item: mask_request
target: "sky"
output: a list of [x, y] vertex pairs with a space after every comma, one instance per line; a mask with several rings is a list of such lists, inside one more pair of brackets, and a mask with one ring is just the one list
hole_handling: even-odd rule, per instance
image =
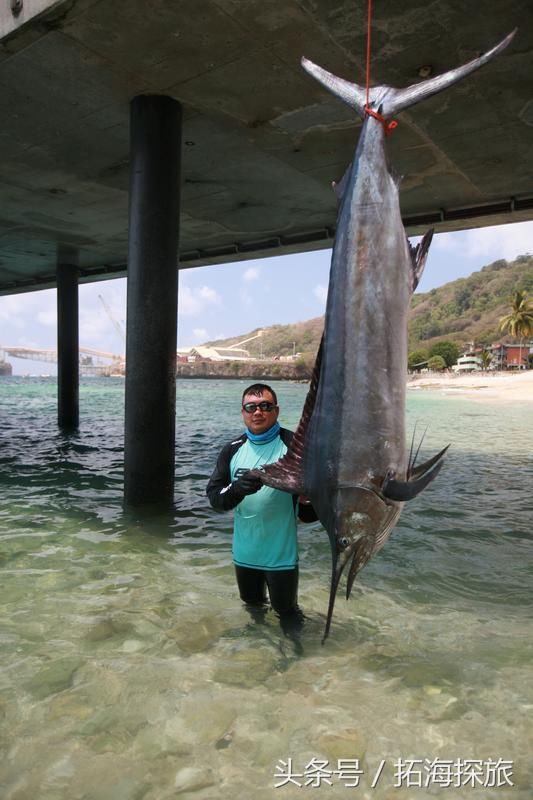
[[[275, 257], [181, 270], [179, 276], [178, 303], [178, 347], [183, 348], [201, 344], [209, 340], [244, 335], [256, 328], [307, 320], [324, 314], [331, 254], [331, 249], [302, 254]], [[499, 259], [513, 260], [518, 254], [533, 253], [533, 221], [436, 235], [433, 240], [422, 279], [416, 291], [424, 292], [470, 274]], [[124, 341], [116, 326], [125, 330], [126, 310], [126, 278], [79, 285], [79, 312], [80, 346], [120, 354], [124, 354]], [[0, 346], [22, 346], [56, 350], [56, 290], [50, 290], [0, 297]], [[36, 374], [58, 374], [54, 364], [8, 357], [15, 375]], [[110, 318], [99, 296], [103, 297], [116, 324]]]

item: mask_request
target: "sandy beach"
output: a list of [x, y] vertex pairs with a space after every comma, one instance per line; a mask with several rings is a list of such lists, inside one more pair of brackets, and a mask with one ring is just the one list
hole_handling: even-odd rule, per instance
[[528, 370], [520, 373], [512, 372], [483, 372], [458, 375], [451, 373], [426, 373], [414, 376], [409, 376], [407, 386], [409, 391], [420, 390], [435, 390], [446, 394], [466, 397], [480, 401], [510, 403], [524, 403], [533, 404], [533, 370]]

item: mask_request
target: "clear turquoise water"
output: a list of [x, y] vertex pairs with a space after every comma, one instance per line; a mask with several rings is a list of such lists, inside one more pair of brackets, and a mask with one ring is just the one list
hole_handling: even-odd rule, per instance
[[[493, 406], [423, 391], [408, 393], [408, 423], [427, 427], [426, 456], [453, 442], [446, 464], [434, 486], [405, 509], [392, 539], [359, 576], [350, 601], [338, 600], [331, 637], [323, 648], [320, 643], [327, 603], [330, 559], [328, 539], [318, 524], [301, 527], [301, 603], [309, 619], [299, 642], [283, 636], [273, 615], [261, 626], [252, 623], [236, 596], [230, 557], [231, 516], [217, 516], [208, 509], [203, 489], [221, 443], [240, 430], [238, 402], [244, 382], [186, 381], [178, 382], [176, 511], [153, 519], [122, 512], [123, 381], [89, 379], [80, 385], [81, 423], [79, 434], [67, 437], [56, 430], [56, 381], [12, 378], [0, 382], [0, 796], [8, 800], [102, 800], [188, 798], [293, 798], [313, 794], [381, 800], [431, 797], [529, 800], [532, 795], [533, 710], [532, 517], [533, 457], [533, 407]], [[396, 785], [399, 759], [478, 760], [484, 765], [499, 758], [512, 762], [513, 786], [447, 786], [424, 766], [428, 787]], [[360, 787], [348, 788], [337, 773], [319, 788], [312, 786], [311, 759], [328, 761], [324, 769], [336, 770], [339, 759], [359, 759]], [[296, 426], [307, 387], [285, 383], [278, 386], [284, 425]], [[283, 765], [291, 757], [298, 782], [276, 788]], [[370, 785], [381, 762], [384, 770], [374, 789]]]

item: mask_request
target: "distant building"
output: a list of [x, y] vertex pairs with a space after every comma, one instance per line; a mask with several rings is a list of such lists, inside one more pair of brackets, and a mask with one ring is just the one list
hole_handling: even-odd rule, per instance
[[466, 372], [483, 371], [483, 361], [479, 354], [481, 353], [481, 348], [476, 348], [472, 342], [470, 347], [464, 352], [462, 356], [458, 358], [456, 364], [452, 366], [452, 371], [456, 373]]
[[515, 343], [509, 344], [497, 342], [492, 344], [490, 348], [492, 355], [492, 360], [490, 366], [491, 369], [529, 369], [530, 344], [528, 340], [521, 345]]
[[283, 356], [276, 356], [275, 355], [274, 360], [282, 362], [293, 362], [297, 360], [302, 357], [302, 353], [298, 352], [299, 353], [294, 353], [293, 355]]
[[483, 369], [483, 363], [481, 358], [471, 353], [466, 353], [457, 359], [457, 363], [452, 366], [452, 371], [456, 373], [482, 371]]

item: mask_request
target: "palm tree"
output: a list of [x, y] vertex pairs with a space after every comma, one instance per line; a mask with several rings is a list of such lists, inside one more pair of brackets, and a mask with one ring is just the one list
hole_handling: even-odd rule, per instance
[[499, 327], [500, 331], [507, 333], [516, 338], [520, 338], [520, 344], [519, 369], [522, 369], [522, 343], [524, 338], [533, 335], [533, 305], [529, 298], [526, 290], [516, 290], [513, 297], [510, 298], [511, 304], [511, 312], [500, 319]]
[[488, 370], [493, 359], [493, 355], [491, 351], [485, 348], [481, 352], [480, 356], [482, 363], [482, 370], [484, 371]]

